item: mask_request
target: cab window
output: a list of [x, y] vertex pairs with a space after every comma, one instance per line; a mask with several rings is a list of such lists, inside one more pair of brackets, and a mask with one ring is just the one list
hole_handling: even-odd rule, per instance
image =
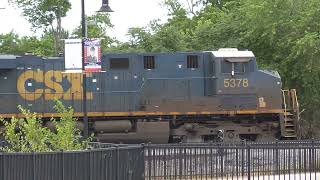
[[110, 58], [110, 69], [129, 69], [129, 59], [127, 58]]
[[245, 64], [248, 64], [246, 63], [232, 63], [233, 65], [232, 64], [233, 68], [232, 71], [233, 69], [235, 73], [245, 73]]
[[244, 73], [246, 72], [246, 68], [245, 68], [247, 63], [237, 62], [231, 62], [223, 61], [221, 65], [221, 72], [224, 73], [232, 73], [232, 71], [235, 73]]

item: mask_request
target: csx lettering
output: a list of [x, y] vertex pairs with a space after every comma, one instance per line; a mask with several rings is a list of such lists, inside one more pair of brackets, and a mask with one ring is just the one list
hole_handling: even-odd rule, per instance
[[233, 79], [224, 79], [224, 87], [227, 88], [231, 88], [244, 87], [248, 87], [249, 85], [249, 80], [247, 78], [241, 79], [237, 79], [231, 78]]
[[[31, 101], [37, 100], [42, 97], [46, 100], [62, 99], [67, 100], [82, 100], [82, 74], [62, 74], [61, 71], [49, 71], [45, 72], [41, 71], [26, 71], [18, 77], [17, 84], [17, 90], [21, 97], [26, 100]], [[33, 91], [28, 91], [25, 86], [27, 82], [32, 81], [36, 83], [43, 84], [42, 88], [38, 87]], [[62, 82], [65, 77], [71, 85], [71, 87], [64, 90], [63, 85], [62, 87]], [[92, 99], [93, 97], [91, 92], [87, 92], [87, 99]], [[90, 77], [89, 73], [86, 77]]]

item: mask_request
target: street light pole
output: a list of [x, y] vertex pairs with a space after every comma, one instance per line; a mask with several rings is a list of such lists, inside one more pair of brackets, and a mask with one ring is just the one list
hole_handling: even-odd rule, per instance
[[[84, 138], [88, 138], [89, 136], [89, 124], [87, 112], [87, 84], [86, 80], [85, 63], [85, 45], [84, 43], [87, 38], [87, 29], [85, 15], [85, 4], [84, 0], [81, 0], [81, 15], [82, 37], [82, 75], [83, 101], [83, 116], [84, 130], [83, 134]], [[98, 12], [113, 12], [109, 6], [109, 1], [107, 0], [102, 0], [102, 5]]]
[[84, 138], [88, 138], [89, 136], [89, 125], [87, 111], [87, 88], [85, 68], [85, 49], [84, 42], [87, 37], [86, 36], [86, 28], [85, 9], [85, 5], [84, 0], [81, 0], [82, 16], [82, 55], [82, 76], [83, 94], [83, 117], [84, 129], [84, 133], [83, 131]]

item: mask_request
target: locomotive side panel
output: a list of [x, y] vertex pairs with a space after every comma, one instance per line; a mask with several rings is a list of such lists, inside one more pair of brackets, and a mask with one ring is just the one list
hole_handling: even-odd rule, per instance
[[[143, 89], [144, 95], [144, 99], [146, 110], [150, 112], [154, 111], [169, 112], [187, 112], [188, 110], [186, 106], [190, 104], [193, 100], [204, 97], [204, 79], [203, 75], [204, 63], [206, 59], [203, 59], [202, 54], [198, 54], [176, 53], [178, 54], [170, 55], [164, 54], [155, 56], [155, 60], [157, 67], [152, 70], [145, 69], [144, 72], [145, 85]], [[191, 59], [188, 65], [188, 57]]]
[[5, 106], [1, 106], [0, 108], [0, 112], [3, 113], [15, 113], [16, 111], [16, 104], [17, 98], [18, 93], [16, 87], [17, 73], [16, 66], [17, 68], [17, 63], [15, 57], [11, 56], [5, 56], [1, 57], [4, 58], [3, 61], [0, 61], [0, 82], [1, 86], [0, 91], [0, 101], [5, 103]]

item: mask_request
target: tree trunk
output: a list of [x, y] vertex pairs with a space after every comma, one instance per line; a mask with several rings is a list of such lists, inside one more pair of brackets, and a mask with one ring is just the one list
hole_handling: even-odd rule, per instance
[[58, 45], [57, 42], [58, 44], [57, 37], [57, 33], [54, 27], [53, 28], [53, 24], [51, 24], [51, 29], [54, 36], [54, 55], [57, 55], [58, 49]]
[[61, 16], [59, 16], [61, 15], [57, 16], [57, 34], [56, 32], [57, 36], [56, 34], [57, 43], [58, 47], [57, 45], [58, 52], [57, 52], [58, 54], [62, 52], [61, 39], [62, 26], [61, 25], [62, 21], [61, 23]]
[[61, 38], [63, 36], [61, 35], [62, 29], [62, 24], [61, 20], [62, 22], [60, 10], [59, 8], [58, 11], [56, 13], [56, 18], [57, 24], [55, 36], [56, 42], [56, 55], [60, 55], [58, 54], [62, 52]]

